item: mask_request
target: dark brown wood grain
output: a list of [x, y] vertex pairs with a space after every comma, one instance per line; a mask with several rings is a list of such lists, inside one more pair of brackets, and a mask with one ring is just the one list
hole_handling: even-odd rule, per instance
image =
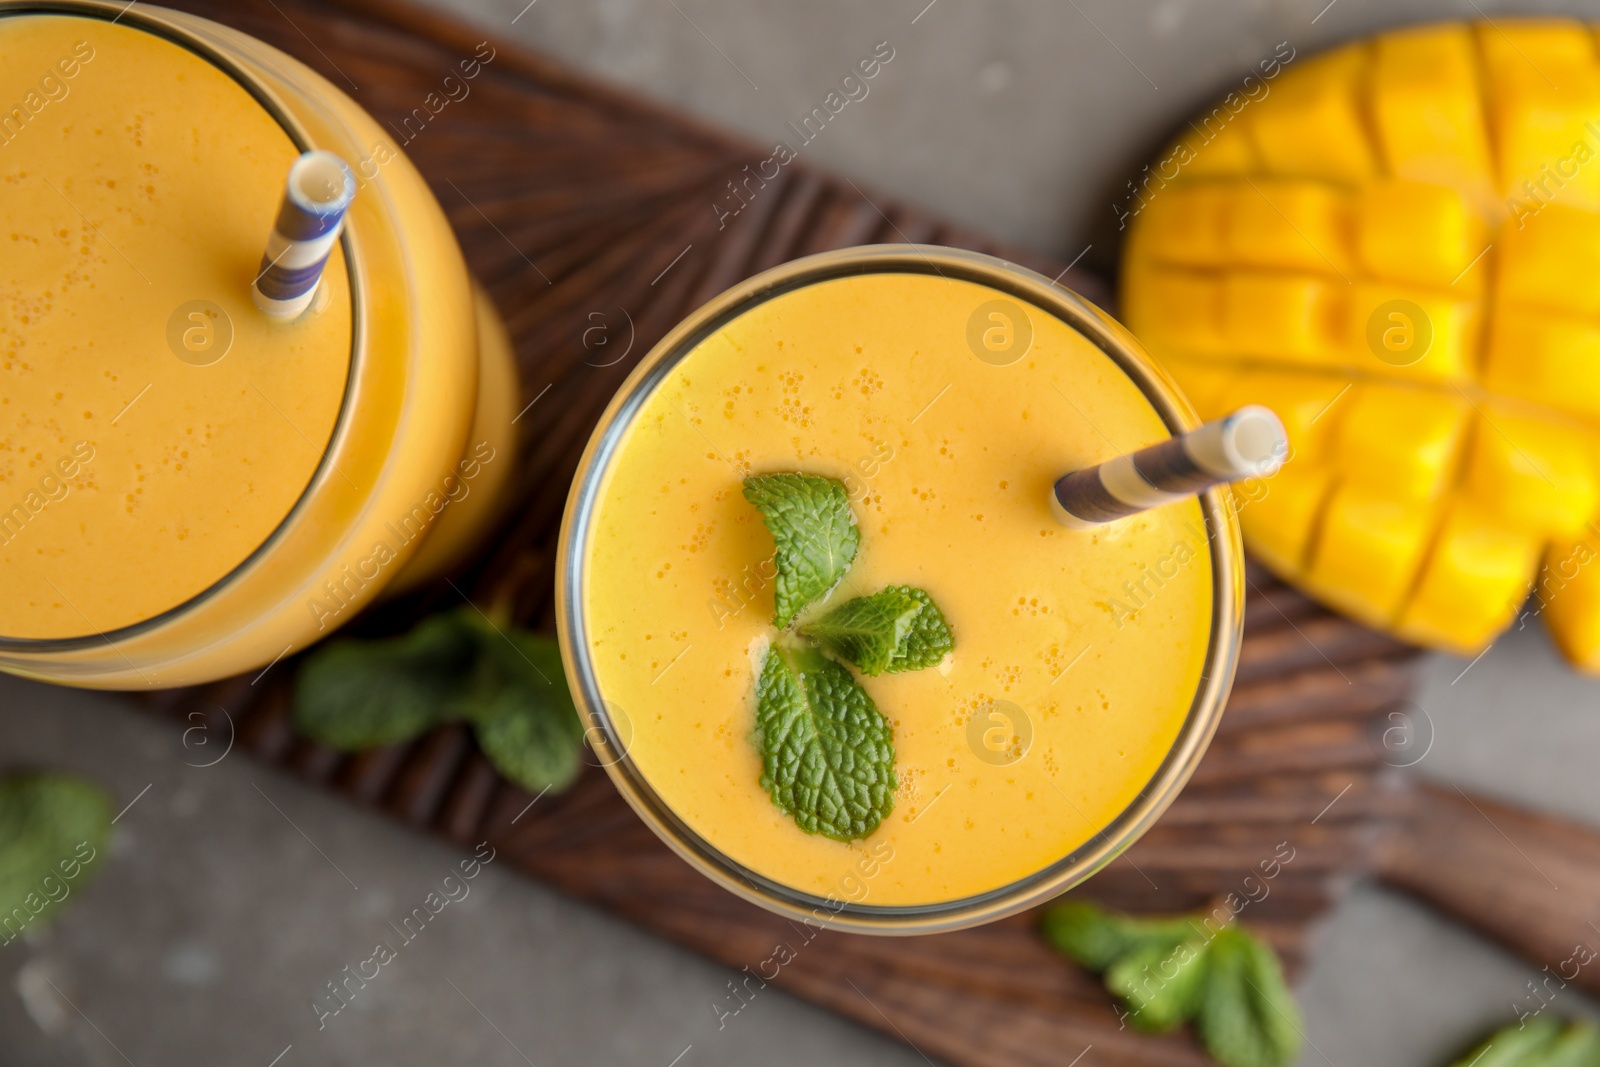
[[[1062, 265], [947, 226], [932, 216], [795, 163], [723, 229], [712, 206], [725, 182], [767, 153], [498, 42], [474, 89], [405, 146], [450, 215], [471, 265], [505, 315], [519, 358], [524, 404], [549, 389], [524, 419], [513, 501], [489, 546], [454, 583], [481, 604], [506, 596], [523, 624], [552, 629], [554, 548], [567, 489], [589, 430], [617, 385], [657, 338], [701, 302], [756, 271], [820, 249], [907, 238], [995, 252], [1056, 277]], [[1215, 743], [1187, 790], [1145, 838], [1079, 892], [1118, 907], [1149, 912], [1196, 908], [1236, 891], [1283, 847], [1294, 857], [1241, 914], [1299, 970], [1309, 928], [1353, 875], [1369, 868], [1398, 798], [1368, 737], [1367, 720], [1411, 692], [1410, 649], [1336, 617], [1253, 569], [1238, 684]], [[589, 769], [567, 794], [535, 799], [498, 777], [464, 730], [448, 726], [410, 745], [349, 756], [295, 737], [290, 716], [291, 659], [254, 684], [243, 678], [154, 697], [163, 713], [231, 715], [240, 746], [265, 761], [417, 827], [465, 844], [487, 838], [522, 871], [740, 971], [802, 935], [790, 923], [733, 898], [694, 873], [636, 819], [599, 769]], [[1035, 934], [1036, 914], [974, 930], [917, 939], [879, 939], [825, 932], [806, 942], [774, 984], [955, 1064], [1066, 1064], [1091, 1044], [1095, 1065], [1197, 1065], [1207, 1062], [1184, 1033], [1156, 1039], [1122, 1028], [1098, 982], [1053, 954]], [[384, 0], [177, 0], [177, 5], [253, 33], [309, 63], [393, 128], [484, 35]], [[367, 613], [350, 630], [371, 635], [403, 630], [424, 613], [459, 603], [460, 594], [441, 583]], [[629, 357], [609, 365], [581, 342], [597, 311], [619, 332], [625, 313], [635, 333]], [[1096, 278], [1069, 270], [1062, 282], [1103, 303], [1108, 291]]]
[[[1553, 976], [1539, 999], [1546, 999], [1565, 983], [1600, 994], [1600, 834], [1570, 821], [1528, 811], [1450, 785], [1429, 783], [1418, 786], [1405, 814], [1378, 854], [1380, 877], [1390, 885], [1404, 890], [1496, 940]], [[1530, 992], [1526, 1009], [1538, 1009], [1540, 1002]]]

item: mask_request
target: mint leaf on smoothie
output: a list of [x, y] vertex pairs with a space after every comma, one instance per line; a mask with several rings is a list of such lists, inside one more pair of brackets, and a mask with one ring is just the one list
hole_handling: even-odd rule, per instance
[[922, 608], [913, 618], [909, 627], [897, 646], [887, 668], [891, 672], [914, 671], [938, 665], [953, 648], [953, 638], [948, 625], [941, 611], [926, 592], [914, 587], [900, 586], [891, 588], [885, 592], [898, 592], [917, 601]]
[[[919, 669], [939, 663], [954, 645], [947, 622], [926, 592], [906, 585], [847, 601], [801, 627], [797, 637], [782, 638], [767, 650], [756, 680], [757, 718], [754, 738], [763, 761], [761, 784], [777, 807], [805, 831], [849, 842], [871, 835], [892, 808], [897, 779], [891, 726], [841, 659], [868, 674]], [[758, 509], [776, 544], [775, 625], [786, 630], [808, 606], [828, 595], [844, 577], [858, 550], [860, 537], [843, 483], [805, 473], [779, 473], [746, 477], [743, 495]]]
[[760, 513], [775, 542], [775, 626], [786, 629], [807, 606], [825, 596], [839, 583], [856, 555], [860, 538], [845, 486], [837, 480], [801, 473], [779, 473], [748, 476], [744, 481], [744, 496]]
[[835, 608], [813, 622], [801, 627], [800, 634], [815, 641], [833, 655], [853, 664], [869, 676], [883, 673], [905, 644], [914, 620], [923, 610], [923, 603], [904, 589], [889, 588], [870, 596], [854, 598]]
[[800, 628], [800, 635], [812, 639], [835, 656], [852, 664], [870, 677], [887, 672], [914, 671], [937, 665], [953, 647], [953, 640], [944, 617], [925, 590], [907, 586], [892, 586], [870, 596], [854, 598]]
[[800, 829], [845, 842], [869, 836], [892, 809], [896, 780], [891, 725], [845, 667], [830, 660], [813, 647], [773, 646], [767, 651], [758, 680], [756, 742], [764, 763], [761, 784], [780, 811], [792, 817]]

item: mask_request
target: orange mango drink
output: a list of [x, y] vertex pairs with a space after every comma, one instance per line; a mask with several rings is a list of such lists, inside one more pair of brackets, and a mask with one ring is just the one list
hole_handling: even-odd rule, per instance
[[[1165, 439], [1195, 424], [1191, 411], [1114, 323], [1045, 279], [984, 256], [908, 246], [844, 251], [778, 268], [713, 302], [663, 341], [622, 389], [591, 443], [569, 502], [560, 573], [562, 635], [573, 689], [598, 723], [591, 735], [628, 799], [679, 853], [733, 890], [781, 912], [815, 914], [870, 932], [913, 932], [983, 922], [1060, 891], [1109, 861], [1157, 816], [1190, 772], [1215, 724], [1236, 656], [1242, 578], [1235, 520], [1223, 497], [1206, 493], [1085, 532], [1064, 528], [1051, 516], [1051, 484], [1062, 474]], [[815, 474], [843, 485], [860, 539], [852, 565], [835, 588], [801, 616], [801, 626], [854, 597], [893, 586], [923, 589], [945, 617], [954, 645], [932, 669], [855, 676], [893, 733], [893, 805], [874, 830], [854, 841], [806, 831], [769, 797], [757, 735], [757, 682], [771, 649], [795, 638], [775, 623], [774, 535], [741, 489], [749, 474]]]
[[[198, 682], [262, 666], [333, 631], [400, 574], [444, 565], [511, 465], [509, 425], [515, 385], [504, 335], [489, 306], [476, 297], [455, 240], [421, 178], [372, 121], [338, 90], [293, 60], [233, 31], [174, 11], [85, 3], [42, 14], [0, 3], [0, 407], [0, 668], [69, 684], [125, 688]], [[359, 187], [311, 309], [291, 322], [272, 322], [250, 299], [290, 165], [309, 148], [329, 149], [350, 165]]]

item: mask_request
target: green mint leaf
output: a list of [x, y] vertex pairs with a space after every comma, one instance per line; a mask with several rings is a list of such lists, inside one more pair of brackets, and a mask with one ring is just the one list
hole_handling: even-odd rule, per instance
[[1270, 948], [1235, 924], [1219, 930], [1209, 945], [1208, 973], [1196, 1020], [1199, 1033], [1209, 1054], [1225, 1067], [1281, 1067], [1293, 1061], [1299, 1052], [1301, 1023], [1298, 1008], [1284, 980], [1275, 954]]
[[1085, 901], [1072, 900], [1053, 906], [1046, 912], [1042, 921], [1042, 934], [1059, 950], [1092, 972], [1101, 973], [1130, 953], [1152, 949], [1164, 955], [1198, 932], [1195, 924], [1186, 917], [1144, 919], [1111, 913]]
[[429, 618], [402, 637], [371, 641], [349, 639], [332, 642], [309, 655], [296, 680], [296, 728], [318, 742], [349, 751], [402, 743], [442, 723], [463, 718], [470, 720], [486, 757], [507, 778], [531, 791], [565, 788], [580, 771], [584, 729], [567, 686], [558, 647], [553, 639], [512, 627], [496, 627], [470, 605]]
[[[1595, 1037], [1593, 1028], [1574, 1026], [1564, 1034], [1562, 1022], [1557, 1018], [1541, 1017], [1504, 1027], [1479, 1045], [1456, 1063], [1455, 1067], [1466, 1067], [1469, 1063], [1475, 1067], [1554, 1067], [1559, 1061], [1555, 1056], [1556, 1048], [1561, 1047], [1567, 1035], [1577, 1031], [1578, 1040]], [[1571, 1060], [1573, 1067], [1587, 1067], [1600, 1062], [1600, 1058], [1587, 1059], [1575, 1058]], [[1568, 1045], [1563, 1052], [1583, 1051]]]
[[1170, 949], [1154, 944], [1132, 951], [1115, 962], [1105, 973], [1105, 987], [1127, 1004], [1134, 1027], [1146, 1032], [1161, 1033], [1169, 1031], [1191, 1018], [1199, 1008], [1207, 973], [1207, 944], [1201, 936], [1192, 936]]
[[798, 472], [748, 476], [744, 481], [744, 496], [760, 513], [775, 542], [775, 626], [787, 628], [807, 606], [825, 596], [839, 583], [856, 555], [860, 537], [843, 483], [830, 479]]
[[455, 702], [455, 708], [474, 723], [476, 737], [487, 758], [504, 776], [529, 791], [562, 790], [573, 782], [580, 770], [584, 728], [568, 688], [558, 645], [553, 639], [512, 628], [496, 630], [483, 623], [483, 653], [474, 687]]
[[1549, 1047], [1542, 1059], [1542, 1067], [1595, 1067], [1600, 1064], [1600, 1036], [1593, 1024], [1586, 1022], [1572, 1022]]
[[923, 603], [904, 589], [889, 588], [870, 596], [851, 599], [799, 630], [801, 634], [816, 641], [832, 654], [855, 665], [867, 675], [877, 675], [886, 670], [907, 639], [913, 621], [923, 610]]
[[898, 592], [916, 600], [923, 608], [913, 619], [904, 637], [898, 645], [888, 667], [889, 672], [915, 671], [938, 665], [954, 647], [953, 638], [945, 618], [926, 591], [914, 587], [900, 586], [891, 588], [885, 592]]
[[28, 772], [9, 775], [0, 782], [0, 944], [8, 943], [27, 930], [39, 928], [100, 866], [110, 832], [111, 809], [108, 798], [98, 786], [74, 776], [58, 773]]
[[869, 836], [892, 809], [896, 780], [891, 726], [847, 669], [811, 648], [791, 648], [775, 645], [767, 651], [757, 686], [757, 744], [764, 762], [761, 784], [781, 811], [791, 816], [801, 829], [846, 842]]
[[430, 617], [404, 636], [379, 640], [339, 639], [324, 645], [309, 655], [296, 676], [295, 727], [311, 739], [340, 750], [351, 751], [402, 743], [455, 716], [452, 702], [473, 680], [481, 640], [463, 611]]

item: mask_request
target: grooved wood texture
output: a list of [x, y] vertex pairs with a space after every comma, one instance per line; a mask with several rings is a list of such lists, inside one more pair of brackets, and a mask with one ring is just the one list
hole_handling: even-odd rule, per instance
[[[513, 504], [489, 547], [455, 584], [481, 604], [507, 596], [524, 624], [553, 629], [553, 563], [559, 519], [578, 456], [602, 407], [633, 365], [670, 326], [706, 299], [752, 273], [809, 252], [863, 243], [904, 240], [950, 244], [1001, 254], [1055, 277], [1061, 265], [1006, 249], [796, 162], [721, 230], [712, 204], [729, 179], [767, 154], [499, 43], [465, 101], [450, 104], [405, 146], [450, 215], [472, 266], [505, 314], [520, 359], [525, 415]], [[498, 777], [461, 726], [447, 726], [409, 745], [347, 757], [296, 737], [289, 721], [290, 659], [264, 675], [154, 696], [158, 711], [182, 717], [198, 711], [218, 732], [234, 722], [239, 745], [258, 758], [406, 822], [465, 844], [486, 838], [524, 872], [735, 968], [755, 967], [785, 941], [799, 951], [773, 984], [959, 1065], [1066, 1063], [1092, 1043], [1096, 1065], [1205, 1064], [1189, 1037], [1150, 1038], [1121, 1028], [1099, 983], [1052, 954], [1034, 934], [1031, 914], [965, 933], [886, 940], [825, 932], [808, 942], [796, 927], [726, 894], [695, 874], [638, 822], [599, 769], [588, 770], [570, 792], [538, 801]], [[1187, 790], [1149, 834], [1084, 888], [1085, 895], [1134, 911], [1199, 907], [1233, 892], [1259, 896], [1261, 883], [1245, 880], [1286, 841], [1295, 857], [1242, 915], [1298, 968], [1309, 927], [1349, 878], [1369, 867], [1396, 798], [1369, 738], [1369, 719], [1411, 691], [1410, 650], [1327, 612], [1253, 569], [1238, 684], [1214, 744]], [[177, 5], [254, 34], [297, 56], [347, 90], [392, 130], [484, 36], [476, 31], [377, 0], [178, 0]], [[459, 603], [459, 593], [443, 584], [370, 611], [348, 631], [374, 635], [402, 630], [423, 613]], [[635, 334], [628, 358], [581, 343], [595, 311], [606, 317], [612, 346]], [[1061, 280], [1094, 300], [1107, 294], [1096, 278], [1069, 272]]]

